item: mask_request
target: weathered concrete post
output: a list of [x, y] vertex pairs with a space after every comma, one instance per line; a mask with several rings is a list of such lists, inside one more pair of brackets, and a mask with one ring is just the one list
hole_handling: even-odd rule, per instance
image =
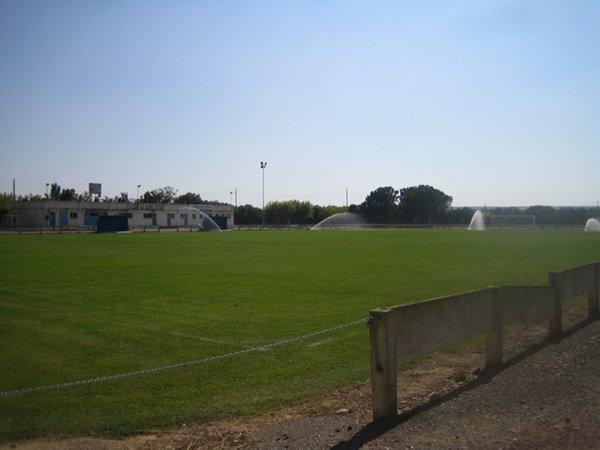
[[486, 334], [486, 368], [490, 368], [502, 364], [503, 360], [503, 315], [502, 302], [500, 288], [497, 287], [493, 289], [492, 312], [492, 330]]
[[596, 262], [594, 265], [594, 277], [593, 290], [589, 292], [588, 297], [588, 316], [591, 318], [598, 314], [600, 311], [600, 262]]
[[373, 411], [373, 421], [380, 421], [393, 418], [397, 413], [397, 374], [395, 340], [395, 333], [392, 314], [388, 311], [382, 310], [375, 310], [370, 313], [369, 325], [370, 329], [371, 361], [371, 376]]
[[555, 272], [550, 272], [548, 275], [548, 285], [552, 288], [553, 302], [553, 312], [552, 317], [549, 321], [549, 337], [559, 337], [562, 333], [562, 300], [559, 288], [559, 278], [558, 280], [559, 273]]

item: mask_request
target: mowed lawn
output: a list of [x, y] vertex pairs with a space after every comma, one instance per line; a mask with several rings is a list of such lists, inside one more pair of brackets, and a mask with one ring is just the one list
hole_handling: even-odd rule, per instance
[[[0, 235], [0, 391], [85, 379], [202, 358], [309, 333], [365, 317], [370, 309], [505, 283], [545, 283], [548, 271], [600, 259], [600, 233], [565, 231], [509, 231], [371, 230], [367, 231], [178, 233], [99, 235]], [[0, 440], [46, 435], [96, 434], [113, 435], [152, 431], [187, 422], [240, 414], [252, 414], [365, 380], [369, 375], [368, 333], [365, 325], [356, 325], [295, 344], [184, 368], [91, 385], [0, 398]]]

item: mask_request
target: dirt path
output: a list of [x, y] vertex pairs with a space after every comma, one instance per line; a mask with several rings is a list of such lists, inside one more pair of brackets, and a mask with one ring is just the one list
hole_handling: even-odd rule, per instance
[[455, 390], [439, 395], [434, 393], [427, 402], [405, 412], [394, 422], [378, 425], [367, 424], [362, 416], [358, 424], [350, 420], [343, 421], [333, 416], [288, 421], [266, 429], [256, 445], [261, 448], [283, 447], [294, 448], [320, 448], [332, 446], [339, 448], [357, 448], [363, 446], [373, 448], [438, 447], [517, 448], [545, 447], [560, 448], [600, 448], [600, 321], [570, 330], [571, 334], [556, 344], [535, 346], [511, 360], [498, 373], [482, 374]]
[[600, 448], [600, 321], [584, 321], [586, 312], [582, 302], [567, 309], [565, 319], [569, 328], [559, 343], [544, 342], [545, 326], [515, 327], [505, 334], [506, 363], [495, 373], [480, 373], [484, 357], [481, 342], [470, 343], [429, 357], [402, 369], [399, 374], [399, 405], [402, 413], [395, 422], [376, 425], [370, 424], [370, 384], [366, 382], [357, 387], [336, 391], [325, 397], [259, 417], [234, 419], [188, 425], [163, 434], [137, 436], [119, 440], [97, 438], [45, 439], [9, 444], [11, 448], [52, 449], [213, 448], [357, 448], [363, 446], [370, 448], [435, 447], [525, 447]]

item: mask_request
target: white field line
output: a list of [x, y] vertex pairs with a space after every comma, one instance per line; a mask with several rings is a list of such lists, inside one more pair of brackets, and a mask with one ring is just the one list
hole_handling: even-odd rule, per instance
[[304, 335], [286, 339], [262, 345], [250, 347], [240, 350], [174, 364], [151, 368], [80, 380], [31, 387], [4, 391], [0, 391], [0, 397], [7, 397], [44, 391], [78, 386], [89, 385], [141, 375], [160, 372], [173, 369], [177, 369], [197, 365], [201, 365], [210, 362], [257, 352], [264, 351], [277, 347], [296, 343], [324, 334], [366, 322], [366, 318], [350, 322], [322, 330], [317, 331]]

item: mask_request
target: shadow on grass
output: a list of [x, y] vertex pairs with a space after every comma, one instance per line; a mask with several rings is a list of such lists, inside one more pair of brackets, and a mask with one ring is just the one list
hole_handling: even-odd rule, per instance
[[495, 376], [525, 359], [534, 355], [550, 344], [555, 344], [579, 331], [595, 321], [600, 320], [600, 315], [596, 315], [580, 322], [570, 327], [563, 332], [559, 338], [548, 338], [518, 354], [496, 367], [484, 370], [479, 373], [476, 378], [452, 391], [440, 396], [434, 396], [430, 400], [400, 414], [393, 419], [380, 422], [372, 422], [362, 428], [348, 441], [343, 441], [332, 447], [334, 449], [354, 449], [359, 448], [381, 436], [397, 426], [406, 422], [416, 415], [430, 410], [444, 403], [457, 397], [463, 393], [474, 389], [492, 380]]

